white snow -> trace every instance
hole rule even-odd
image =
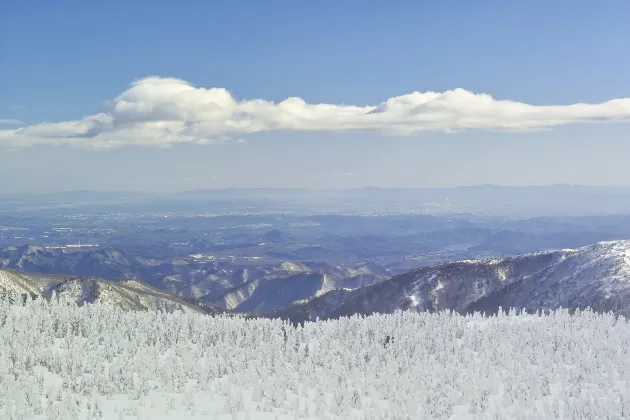
[[[410,307],[410,303],[418,310],[445,310],[450,309],[463,313],[473,309],[475,304],[486,299],[484,310],[491,311],[499,306],[535,309],[576,308],[590,307],[602,312],[613,310],[619,314],[630,316],[630,240],[597,243],[591,246],[570,250],[540,252],[497,260],[473,260],[449,262],[417,269],[382,282],[378,288],[366,288],[345,295],[337,296],[335,305],[326,305],[316,300],[292,312],[292,308],[286,309],[284,316],[293,316],[297,313],[311,313],[313,318],[325,319],[338,314],[371,313],[375,312],[389,313]],[[415,296],[415,302],[410,301],[410,296]]]
[[[277,320],[212,317],[189,313],[129,312],[99,304],[80,307],[56,302],[32,301],[13,303],[0,297],[0,419],[127,419],[238,419],[289,420],[302,419],[621,419],[630,412],[627,383],[630,379],[630,325],[625,319],[586,311],[572,316],[561,310],[546,316],[504,314],[489,318],[439,313],[399,312],[395,314],[347,318],[295,327]]]

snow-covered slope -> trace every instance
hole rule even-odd
[[[301,272],[283,277],[259,277],[237,286],[212,301],[216,306],[240,312],[272,312],[299,303],[307,302],[328,292],[337,289],[355,289],[374,284],[385,279],[385,276],[369,274],[356,274],[354,269],[345,270],[344,275],[353,274],[347,277],[341,276],[335,277],[328,274],[324,271],[311,271]]]
[[[177,297],[138,281],[110,281],[97,278],[25,273],[20,273],[8,270],[0,270],[0,293],[19,294],[27,294],[33,296],[42,296],[49,299],[54,295],[57,299],[82,305],[89,303],[101,303],[129,310],[158,310],[170,312],[177,310],[182,310],[188,312],[213,313],[221,311],[209,305],[199,306],[182,300]]]
[[[627,419],[630,408],[630,325],[626,319],[588,311],[571,316],[564,310],[541,316],[530,315],[483,317],[409,312],[306,324],[302,329],[276,320],[140,311],[114,311],[100,304],[79,307],[38,301],[12,302],[0,299],[0,420],[140,419],[163,420],[325,420],[435,420]]]
[[[354,314],[389,313],[399,310],[433,311],[450,309],[463,313],[474,311],[496,312],[499,307],[527,308],[531,310],[561,308],[583,308],[590,307],[598,311],[612,311],[624,315],[630,315],[630,241],[604,242],[578,249],[536,253],[498,260],[472,260],[447,263],[415,270],[392,278],[384,282],[362,289],[331,292],[302,305],[297,305],[272,314],[296,321],[335,317]]]
[[[230,291],[214,302],[219,306],[242,312],[270,312],[303,301],[309,300],[336,288],[335,281],[323,273],[301,273],[286,277],[267,279],[256,279],[239,286]]]
[[[259,284],[265,284],[265,290],[270,291],[270,285],[281,285],[283,282],[265,283],[269,280],[285,280],[291,276],[324,274],[328,280],[336,281],[335,287],[356,288],[376,283],[389,277],[389,272],[377,264],[369,263],[356,266],[339,265],[317,262],[304,262],[287,261],[259,266],[243,265],[208,260],[203,254],[193,254],[182,257],[154,257],[130,255],[117,248],[82,249],[52,249],[31,245],[18,248],[10,248],[0,249],[0,267],[20,272],[64,274],[83,277],[93,277],[114,280],[140,279],[151,285],[184,299],[202,300],[210,303],[216,301],[225,308],[234,308],[242,304]],[[306,295],[300,295],[300,299],[310,299],[330,289],[318,289],[319,292]],[[275,306],[268,309],[276,310],[281,307]],[[252,302],[248,307],[256,307]],[[295,301],[289,300],[287,304],[291,304]]]

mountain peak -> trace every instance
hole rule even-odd
[[[297,263],[289,261],[284,261],[277,265],[278,270],[284,270],[284,271],[297,273],[306,272],[310,271],[308,267],[301,263]]]
[[[20,246],[18,249],[19,254],[24,255],[30,255],[42,252],[46,252],[46,248],[41,246],[26,244],[27,245]]]

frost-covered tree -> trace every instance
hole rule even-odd
[[[0,419],[42,415],[47,418],[102,418],[122,393],[128,400],[117,412],[151,418],[152,414],[168,412],[183,419],[193,412],[205,413],[212,418],[222,406],[239,420],[247,415],[291,413],[290,417],[384,419],[449,418],[465,412],[472,418],[622,418],[630,416],[624,385],[630,383],[630,328],[626,319],[585,310],[572,315],[562,309],[545,315],[504,311],[494,316],[402,312],[388,315],[360,316],[294,326],[278,320],[204,316],[182,313],[128,312],[98,304],[79,308],[54,298],[50,304],[41,300],[0,298]]]

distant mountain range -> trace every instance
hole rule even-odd
[[[630,316],[630,241],[610,241],[577,249],[543,252],[502,259],[472,260],[453,262],[423,268],[399,275],[378,284],[354,290],[334,290],[301,305],[297,305],[275,312],[270,315],[298,322],[309,320],[333,318],[357,314],[390,313],[399,310],[431,311],[452,310],[462,313],[478,312],[495,313],[500,309],[517,308],[531,311],[562,308],[576,309],[589,307],[597,311],[612,311],[617,314]]]
[[[92,277],[85,277],[22,273],[5,269],[0,271],[0,291],[49,297],[54,294],[60,299],[80,304],[101,302],[128,309],[181,310],[205,313],[238,312],[267,317],[278,317],[296,322],[377,313],[389,313],[399,310],[430,311],[452,310],[462,313],[480,312],[495,313],[501,308],[516,308],[531,311],[565,308],[584,308],[630,316],[630,241],[611,241],[580,248],[536,253],[501,259],[469,260],[445,263],[422,268],[389,278],[384,270],[376,264],[367,264],[351,269],[311,266],[304,264],[286,262],[274,267],[241,269],[232,273],[232,281],[235,285],[223,292],[199,298],[195,296],[178,296],[136,280],[110,281]],[[27,261],[43,264],[49,256],[41,250],[30,249],[23,255],[36,255]],[[124,256],[105,254],[101,262],[107,266],[124,260]],[[69,268],[67,261],[61,267]]]
[[[87,278],[101,278],[111,280],[141,280],[155,288],[190,301],[203,302],[237,312],[260,311],[272,311],[314,298],[336,288],[358,288],[377,283],[390,277],[390,273],[378,264],[368,263],[351,266],[344,266],[318,262],[295,262],[285,261],[278,264],[242,267],[225,261],[219,262],[209,259],[203,254],[184,257],[142,257],[130,255],[120,249],[112,248],[78,249],[58,249],[29,245],[24,247],[0,249],[0,268],[28,273],[59,274]],[[272,231],[267,235],[277,240],[284,238],[283,234]]]

